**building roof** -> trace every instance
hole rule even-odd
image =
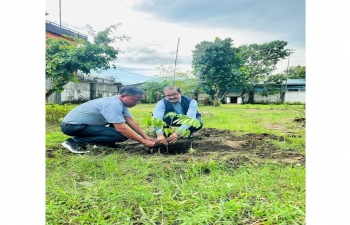
[[[85,40],[89,39],[88,38],[88,36],[84,34],[74,30],[67,28],[68,27],[61,26],[52,22],[48,21],[46,21],[46,31],[56,34],[57,34],[61,36],[64,34],[70,36],[76,36]]]
[[[306,79],[287,79],[287,85],[306,85]],[[257,83],[261,85],[265,83],[262,81],[261,81]],[[282,85],[285,85],[286,83],[286,81],[282,81]]]
[[[287,84],[290,85],[306,85],[306,79],[287,79]],[[282,84],[286,84],[286,80],[285,82],[284,80]]]

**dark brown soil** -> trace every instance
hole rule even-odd
[[[144,147],[143,145],[133,140],[129,140],[125,142],[119,143],[117,148],[100,147],[96,148],[88,147],[92,155],[110,154],[116,151],[121,151],[128,154],[135,155],[140,155],[143,157],[152,157],[153,154],[161,154],[164,156],[175,156],[179,160],[197,160],[207,161],[212,160],[225,162],[233,166],[240,165],[245,162],[255,162],[259,163],[270,162],[285,165],[296,165],[298,166],[305,165],[305,155],[299,151],[292,149],[280,149],[272,142],[283,142],[288,141],[282,136],[277,136],[269,134],[251,134],[237,135],[233,132],[228,130],[221,130],[213,128],[204,128],[195,133],[195,137],[191,139],[181,138],[173,145],[165,146],[157,146],[153,148]],[[47,157],[55,157],[54,151],[58,149],[46,149],[46,153]],[[296,137],[297,135],[288,133],[288,137]],[[151,137],[156,135],[149,134]]]
[[[284,137],[267,134],[246,134],[242,136],[235,135],[234,132],[227,130],[221,130],[213,128],[203,128],[202,130],[198,131],[193,139],[181,138],[173,145],[169,145],[168,148],[164,146],[157,146],[153,148],[144,147],[143,145],[137,142],[130,140],[118,144],[118,150],[130,154],[141,155],[144,157],[150,157],[154,154],[161,154],[165,156],[175,155],[179,160],[198,159],[205,161],[208,160],[220,160],[232,165],[240,164],[245,161],[256,162],[265,162],[267,161],[282,164],[304,165],[305,161],[305,155],[296,150],[290,149],[285,150],[279,149],[271,141],[283,142],[287,140]],[[92,154],[108,154],[114,152],[116,149],[102,148],[91,149]]]

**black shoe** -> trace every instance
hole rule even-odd
[[[65,142],[61,143],[61,145],[73,153],[81,154],[82,153],[89,153],[90,151],[83,150],[81,147],[78,147],[74,140],[72,138],[68,138]]]
[[[194,138],[194,134],[193,133],[189,135],[188,138],[189,139],[193,139]]]

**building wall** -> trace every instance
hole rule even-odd
[[[71,102],[82,102],[89,101],[90,99],[90,83],[81,83],[69,82],[64,86],[64,90],[61,93],[61,99],[62,103]]]
[[[46,31],[46,38],[62,38],[71,42],[73,42],[73,41],[67,38],[57,34]]]
[[[122,86],[114,84],[105,84],[85,82],[77,83],[73,82],[69,82],[64,86],[64,90],[60,93],[53,93],[48,99],[48,103],[56,104],[72,102],[85,102],[95,98],[108,97],[112,96],[117,95]],[[91,97],[93,91],[94,97]]]
[[[294,103],[296,102],[305,103],[306,101],[305,91],[287,91],[286,94],[285,98],[285,102]],[[280,103],[281,101],[281,97],[279,93],[273,95],[263,96],[256,93],[255,92],[254,98],[254,102],[258,104],[264,103],[268,104],[269,103]],[[209,95],[204,93],[199,93],[198,98],[198,103],[199,103],[203,104],[204,100],[204,99],[209,97]],[[241,93],[231,92],[233,93],[229,93],[226,95],[226,99],[229,97],[239,97]],[[237,99],[237,103],[246,103],[248,100],[248,94],[246,94],[245,93],[243,102],[240,101],[243,99]],[[227,103],[230,104],[232,103]]]
[[[59,35],[46,31],[46,38],[64,38],[60,35]]]
[[[205,93],[200,92],[198,95],[198,100],[197,98],[198,102],[203,102],[206,97],[209,97],[209,95]]]
[[[255,93],[254,96],[254,103],[276,103],[281,102],[280,98],[280,94],[269,95],[267,96],[263,96],[257,93]],[[249,97],[248,93],[247,93],[243,95],[243,100],[242,98],[238,99],[239,96],[240,98],[241,93],[239,92],[232,92],[225,95],[228,97],[237,97],[237,103],[245,103],[247,102]]]
[[[51,94],[48,98],[47,103],[56,104],[58,104],[60,102],[59,99],[59,95],[58,93],[55,93]]]
[[[304,91],[287,91],[286,94],[285,98],[285,102],[287,102],[291,103],[296,102],[305,103],[306,101],[306,92]]]
[[[255,93],[254,98],[254,102],[257,103],[277,103],[281,102],[280,96],[281,97],[279,93],[273,95],[263,96],[259,94]],[[248,98],[245,99],[248,100]]]

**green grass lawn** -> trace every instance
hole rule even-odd
[[[116,151],[111,154],[89,155],[75,155],[61,148],[60,144],[68,137],[59,131],[58,119],[76,105],[52,106],[47,110],[46,119],[50,121],[46,126],[46,150],[52,152],[51,157],[46,157],[46,224],[188,224],[305,224],[305,166],[281,165],[269,162],[261,163],[247,163],[237,167],[233,167],[224,161],[179,160],[177,155],[152,154],[147,157],[131,155],[122,151]],[[241,105],[227,104],[215,108],[211,106],[198,106],[203,115],[204,127],[231,130],[238,134],[253,133],[259,134],[266,133],[285,137],[286,141],[274,143],[280,150],[293,149],[305,154],[305,126],[292,120],[304,115],[303,105]],[[136,121],[147,131],[153,130],[143,122],[150,115],[155,104],[141,104],[130,109]]]

